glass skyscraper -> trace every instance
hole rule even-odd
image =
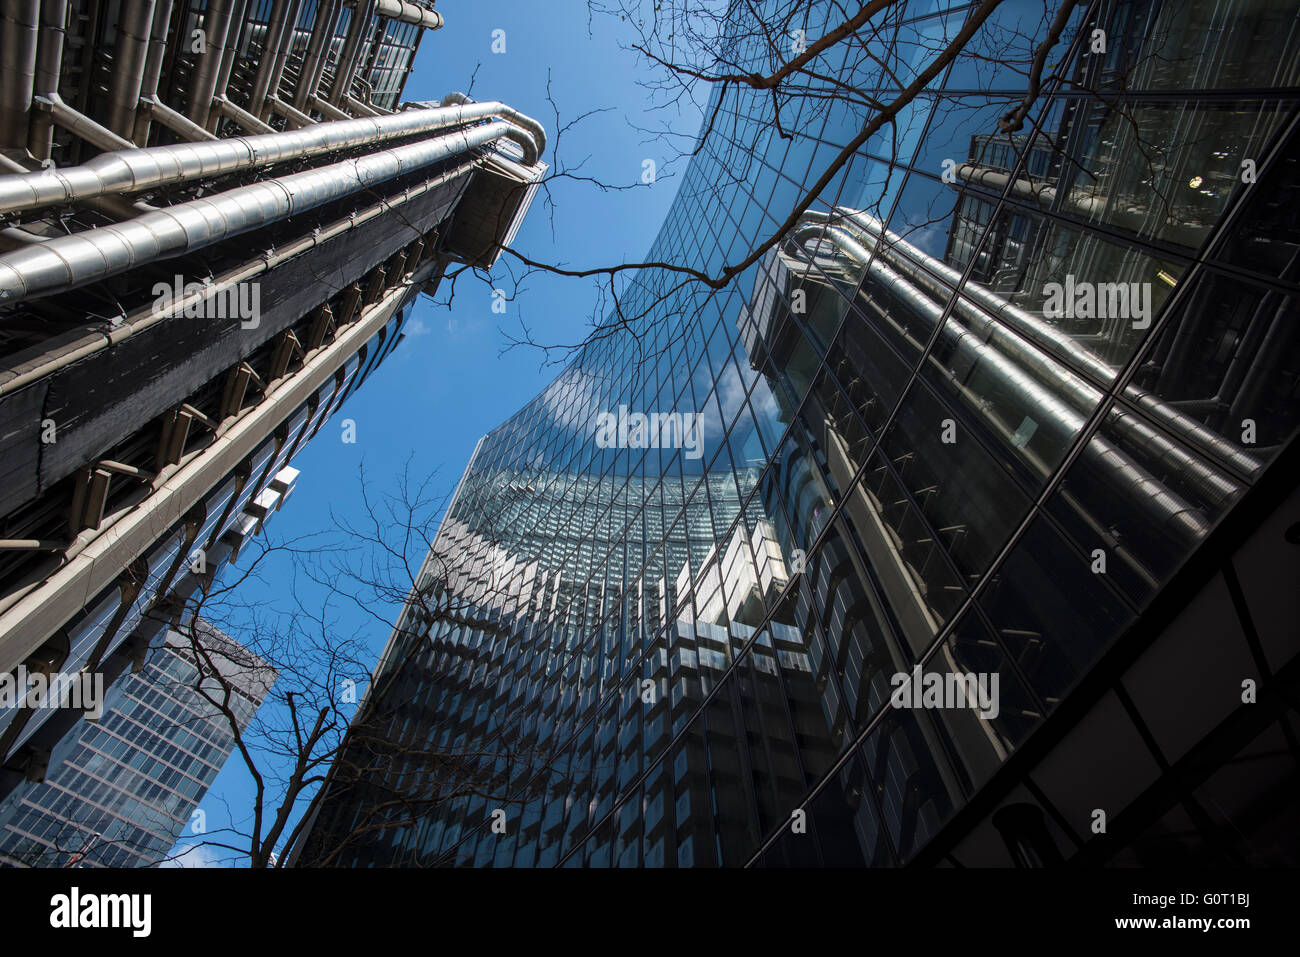
[[[199,620],[192,631],[211,664],[221,673],[219,685],[193,650],[189,635],[169,629],[164,642],[150,653],[141,670],[113,685],[103,716],[95,722],[83,720],[58,744],[54,770],[42,783],[9,794],[0,804],[0,865],[38,867],[148,867],[164,861],[182,830],[196,822],[191,816],[236,745],[229,720],[198,690],[201,679],[210,682],[207,693],[221,695],[228,689],[231,716],[242,733],[270,690],[275,670],[225,634]]]
[[[1074,864],[1295,864],[1300,858],[1295,692],[1300,673],[1295,575],[1300,499],[1293,491],[1300,390],[1297,334],[1298,3],[1119,0],[1076,6],[1023,128],[998,126],[1024,97],[1026,68],[1053,12],[1038,2],[1004,2],[963,52],[867,142],[781,239],[721,291],[648,269],[620,297],[632,328],[594,337],[554,383],[479,443],[379,667],[356,735],[317,803],[297,863],[338,866],[938,866]],[[648,259],[716,272],[743,259],[777,229],[871,114],[861,103],[893,100],[975,13],[973,3],[907,3],[875,37],[831,48],[805,93],[782,100],[778,125],[770,94],[715,90],[708,127]],[[835,4],[768,4],[772,22],[817,38],[844,18]],[[764,74],[768,48],[739,9],[721,55]]]

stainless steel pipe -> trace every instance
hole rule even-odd
[[[201,55],[191,81],[187,114],[190,119],[201,126],[206,126],[212,109],[214,96],[224,55],[227,34],[231,23],[233,0],[211,0],[203,22],[206,49]]]
[[[81,166],[0,177],[0,213],[9,213],[75,201],[108,193],[138,191],[303,158],[437,130],[498,116],[509,121],[508,136],[524,146],[526,159],[535,162],[541,146],[536,135],[545,136],[540,124],[498,102],[442,108],[408,110],[386,116],[322,123],[287,132],[132,150],[98,156]]]
[[[39,0],[4,0],[0,5],[0,55],[5,60],[0,71],[0,148],[24,150],[28,139],[29,119],[35,83],[39,16]]]
[[[261,118],[268,95],[278,93],[278,85],[287,51],[286,47],[292,36],[292,29],[298,18],[300,0],[275,0],[270,16],[270,25],[265,40],[248,107],[250,113]]]
[[[508,134],[512,127],[502,121],[488,124],[252,185],[148,213],[123,223],[87,230],[0,256],[0,302],[11,303],[72,288],[124,272],[142,264],[181,255],[298,214],[448,158],[485,146]]]
[[[444,24],[444,20],[441,14],[405,0],[378,0],[376,11],[378,15],[386,18],[417,25],[425,29],[435,30],[441,28]]]
[[[146,72],[146,65],[149,55],[149,43],[155,11],[155,0],[123,0],[116,32],[117,36],[113,68],[109,89],[108,128],[121,137],[129,139],[134,135],[138,107]]]
[[[349,92],[360,54],[363,40],[367,31],[371,28],[376,0],[357,0],[353,10],[348,30],[328,99],[334,105],[340,105],[343,96]]]
[[[149,107],[148,102],[156,98],[165,52],[173,5],[173,0],[156,0],[153,21],[150,28],[148,49],[139,92],[141,110],[137,111],[134,128],[129,138],[138,146],[144,146],[148,141],[153,111]]]

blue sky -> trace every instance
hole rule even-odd
[[[559,145],[570,168],[586,159],[580,173],[610,184],[639,184],[645,159],[655,160],[659,176],[653,185],[606,193],[589,184],[558,180],[553,186],[554,214],[538,198],[513,245],[533,259],[577,266],[639,260],[645,255],[668,209],[684,168],[664,164],[682,145],[649,136],[644,129],[668,127],[678,133],[693,134],[701,123],[698,111],[656,110],[639,80],[648,76],[635,53],[619,47],[632,40],[618,22],[598,15],[589,21],[586,3],[575,0],[539,3],[534,0],[443,0],[438,5],[447,26],[424,37],[406,92],[407,100],[440,100],[448,91],[471,89],[475,100],[500,100],[542,121],[551,139],[544,160],[552,165],[556,118],[546,94],[547,82],[565,123],[590,110],[604,110],[565,132]],[[490,287],[466,277],[458,282],[450,309],[421,296],[401,346],[292,463],[302,472],[293,500],[267,524],[270,538],[294,539],[332,526],[331,514],[346,519],[360,517],[359,467],[364,460],[369,487],[376,492],[395,491],[397,476],[407,463],[416,479],[436,473],[433,490],[449,494],[480,437],[519,408],[559,372],[537,349],[522,346],[501,354],[521,318],[539,343],[574,343],[584,336],[593,302],[592,288],[583,281],[536,275],[527,280],[503,316],[492,313]],[[202,805],[209,832],[252,810],[252,782],[238,756],[232,756]],[[291,570],[287,561],[266,565],[261,579],[244,582],[239,599],[288,611],[285,589]],[[338,606],[338,633],[367,640],[378,653],[388,633],[360,610]],[[343,419],[356,421],[356,444],[340,441]],[[187,857],[186,864],[210,863],[215,853],[201,848]],[[494,30],[505,30],[505,54],[491,52]],[[493,283],[515,295],[503,269]]]

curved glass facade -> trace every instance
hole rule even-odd
[[[1169,861],[1168,848],[1197,861],[1296,862],[1295,785],[1295,750],[1263,744],[1290,735],[1295,712],[1270,712],[1240,731],[1241,682],[1294,681],[1295,634],[1250,618],[1274,599],[1211,539],[1249,499],[1256,524],[1279,502],[1251,495],[1288,454],[1297,423],[1296,229],[1297,3],[1118,1],[1077,7],[1023,129],[999,134],[997,122],[1023,99],[1029,55],[1048,25],[1041,2],[1004,2],[963,53],[858,151],[781,241],[720,292],[663,272],[642,273],[621,298],[630,325],[596,337],[546,390],[480,442],[376,677],[376,740],[354,741],[317,808],[298,862],[346,865],[615,866],[863,865]],[[779,226],[870,115],[853,98],[893,99],[964,26],[974,4],[908,3],[873,40],[833,47],[808,89],[774,107],[769,94],[714,93],[711,129],[647,258],[712,270],[740,261]],[[815,3],[787,22],[814,38],[838,23],[836,5]],[[740,22],[727,49],[741,62],[768,63]],[[1233,757],[1253,750],[1265,756],[1248,774]],[[1200,774],[1170,774],[1198,754]],[[1097,831],[1097,809],[1117,825]]]

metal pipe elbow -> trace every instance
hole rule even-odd
[[[493,113],[524,131],[532,140],[532,144],[525,144],[516,136],[510,136],[524,148],[526,154],[534,153],[527,165],[534,165],[546,150],[546,134],[545,129],[540,122],[505,104],[494,101],[487,103],[477,104],[462,92],[454,91],[444,96],[440,105],[444,107],[462,105],[476,105],[482,107],[491,107]]]

